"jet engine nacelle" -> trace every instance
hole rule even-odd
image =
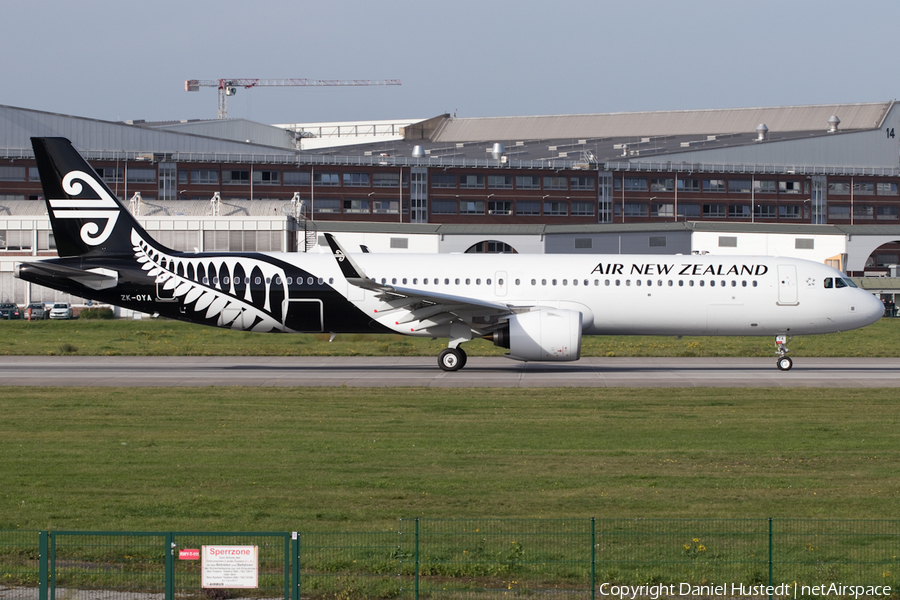
[[[580,358],[582,330],[582,314],[578,311],[547,308],[511,315],[508,320],[508,326],[493,335],[495,345],[510,348],[509,358],[525,361],[574,361]]]

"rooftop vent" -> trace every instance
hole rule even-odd
[[[768,127],[764,124],[760,124],[756,127],[757,137],[757,141],[763,141],[767,139]]]
[[[828,133],[834,133],[838,131],[838,127],[840,123],[840,119],[836,116],[831,116],[828,120],[829,126]]]
[[[498,143],[494,143],[491,151],[492,157],[498,161],[506,151],[505,147],[502,143],[496,142]]]
[[[425,153],[421,145],[415,145],[412,151],[412,157],[415,158],[421,158],[425,156]]]

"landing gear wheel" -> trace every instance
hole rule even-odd
[[[779,370],[784,371],[789,371],[792,367],[792,359],[788,357],[781,357],[777,359],[777,366]]]
[[[441,369],[449,372],[456,371],[463,367],[465,363],[465,353],[456,348],[446,348],[438,355],[438,363]]]
[[[460,354],[461,356],[460,365],[460,369],[465,367],[467,363],[467,354],[462,347],[458,347],[457,350]]]

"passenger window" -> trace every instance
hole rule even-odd
[[[392,281],[392,285],[396,285],[397,281],[397,279],[396,278],[392,278],[391,283]]]
[[[678,283],[679,287],[683,287],[684,285],[684,280],[679,280]]]
[[[693,287],[694,285],[694,280],[690,280],[689,283],[689,287]]]
[[[261,283],[261,278],[259,277],[255,277],[254,282],[255,285],[260,285]]]
[[[275,280],[276,285],[281,285],[282,281],[280,277],[276,277]],[[217,278],[214,278],[214,283],[218,284]]]
[[[626,286],[630,286],[631,284],[631,280],[626,280],[625,284]]]
[[[314,278],[310,277],[307,280],[307,284],[309,285],[313,285],[314,281]]]
[[[384,278],[381,279],[381,284],[384,285],[386,284],[386,279]]]
[[[747,287],[747,282],[748,281],[744,280],[742,282],[742,287]]]
[[[536,285],[536,280],[534,279],[531,280],[531,285],[534,286]]]
[[[413,282],[414,285],[416,285],[418,280],[416,279],[418,278],[413,278],[412,282]]]
[[[271,283],[271,278],[267,277],[265,280],[265,281],[267,285]]]
[[[292,285],[293,284],[293,280],[292,277],[287,277],[286,282],[288,285]],[[300,281],[298,278],[298,282]]]
[[[459,285],[460,283],[460,279],[456,278],[455,281],[455,285]]]
[[[710,283],[710,286],[713,287],[715,286],[715,282],[713,279]],[[701,285],[702,287],[703,283],[701,280]]]
[[[673,286],[673,282],[672,280],[668,280],[668,286],[671,287]]]
[[[542,279],[541,281],[541,285],[545,286],[547,285],[547,281],[546,279]]]
[[[608,286],[610,285],[610,280],[605,280],[605,285]]]
[[[824,279],[824,288],[829,289],[833,288],[833,279],[829,277]]]
[[[578,284],[578,280],[576,279],[574,280],[573,281],[573,286],[577,286]]]
[[[515,281],[515,285],[518,286],[520,285],[520,279],[516,279]]]
[[[642,284],[641,280],[636,280],[636,284],[637,286],[641,286]]]
[[[466,278],[465,283],[466,285],[470,285],[471,284],[471,280],[470,278]]]
[[[333,284],[334,283],[334,279],[333,278],[329,278],[328,282],[329,284]]]
[[[599,285],[599,280],[597,279],[594,280],[594,285],[597,286]]]
[[[562,285],[565,286],[567,286],[567,279],[563,279],[562,281]]]
[[[757,287],[758,283],[755,279],[752,283],[753,288],[754,287]]]
[[[498,279],[498,283],[500,286],[504,285],[504,281],[501,277],[501,279]]]
[[[229,277],[224,277],[223,279],[223,283],[224,285],[228,285],[230,281]]]
[[[208,277],[203,277],[202,283],[206,285],[210,284],[209,283],[209,281]]]
[[[480,285],[481,284],[481,280],[480,278],[476,278],[476,285]]]
[[[704,280],[700,280],[699,284],[701,287],[705,286],[705,282]]]
[[[486,281],[486,285],[491,285],[491,280],[489,277]]]
[[[616,286],[620,286],[620,280],[616,280],[615,283]]]
[[[427,285],[429,280],[427,279],[429,278],[424,278],[423,280],[423,284],[426,285]]]
[[[445,285],[449,285],[450,282],[449,278],[445,278],[444,283]]]
[[[732,280],[731,285],[732,283],[732,287],[736,287],[737,283],[735,280]]]

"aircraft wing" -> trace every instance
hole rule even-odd
[[[386,306],[375,311],[380,315],[395,311],[407,310],[409,313],[397,320],[395,324],[415,323],[420,326],[411,328],[416,330],[438,325],[458,319],[473,325],[473,328],[485,329],[484,325],[475,327],[473,323],[474,317],[507,315],[517,311],[511,306],[504,303],[413,288],[381,284],[367,277],[362,269],[345,251],[331,234],[325,233],[326,238],[344,276],[350,284],[375,292]]]

